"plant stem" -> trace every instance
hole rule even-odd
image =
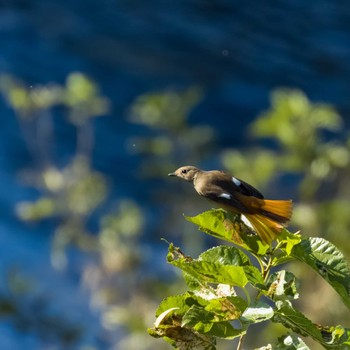
[[[241,350],[243,345],[243,341],[245,337],[245,334],[242,334],[240,338],[237,346],[237,350]]]

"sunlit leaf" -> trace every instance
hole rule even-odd
[[[346,260],[343,254],[333,244],[322,238],[311,238],[307,239],[303,239],[300,244],[293,247],[291,254],[294,257],[304,262],[314,269],[317,273],[329,283],[341,297],[345,305],[350,309],[350,271]]]
[[[177,260],[170,263],[195,277],[204,282],[211,283],[220,283],[238,286],[243,287],[248,283],[248,279],[245,273],[243,268],[239,266],[223,265],[216,263],[209,262],[203,261],[193,261],[189,262]]]
[[[294,233],[294,234],[290,232],[286,229],[285,228],[277,238],[277,241],[281,244],[280,246],[286,253],[289,257],[294,246],[300,243],[302,239],[301,235],[297,233]]]
[[[269,245],[263,243],[258,236],[254,234],[252,230],[241,221],[239,215],[234,215],[221,209],[216,209],[204,212],[194,217],[185,216],[186,219],[198,226],[201,231],[220,239],[228,241],[248,250],[260,255],[264,255],[270,247]]]
[[[232,339],[241,335],[245,333],[245,329],[235,329],[229,322],[223,321],[218,321],[214,312],[208,311],[202,308],[193,305],[184,316],[182,322],[182,326],[186,326],[190,327],[203,334],[228,339]]]
[[[272,318],[274,314],[274,311],[272,307],[265,303],[260,301],[261,302],[259,302],[248,307],[243,313],[241,318],[244,323],[257,323],[262,322],[268,320]]]
[[[163,300],[160,304],[156,312],[156,317],[158,317],[163,313],[170,309],[174,310],[174,314],[177,315],[181,315],[185,314],[192,305],[200,305],[199,302],[200,298],[194,296],[193,294],[189,293],[185,293],[183,294],[174,296],[170,296]],[[203,301],[203,305],[207,304],[205,303],[207,302]]]
[[[263,279],[258,269],[250,265],[249,259],[241,252],[237,248],[231,247],[217,247],[209,250],[205,253],[201,254],[199,258],[194,260],[177,253],[171,245],[169,248],[169,253],[167,258],[169,263],[176,266],[200,281],[207,283],[218,283],[236,286],[243,287],[250,281],[254,285],[259,284],[263,284]],[[243,266],[239,265],[229,265],[228,262],[236,263],[241,262],[245,261]],[[220,253],[225,252],[223,260],[220,256]]]
[[[243,298],[236,296],[231,297],[227,297],[215,298],[211,299],[205,307],[205,311],[213,312],[215,315],[215,321],[225,321],[238,319],[247,307],[247,303]]]
[[[314,324],[299,311],[293,308],[289,301],[277,301],[276,304],[277,309],[272,320],[282,324],[287,328],[302,336],[309,336],[322,345],[324,348],[329,349],[345,350],[349,349],[350,343],[350,330],[340,326],[332,327],[327,327]]]

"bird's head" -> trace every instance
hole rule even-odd
[[[185,166],[181,167],[174,172],[173,173],[169,173],[168,176],[176,176],[183,179],[187,181],[192,181],[196,178],[195,177],[201,170],[193,166]]]

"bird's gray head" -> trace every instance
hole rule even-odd
[[[169,173],[168,176],[176,176],[183,179],[187,181],[193,181],[195,177],[201,170],[193,166],[184,166],[182,167],[181,167],[174,172],[173,173]]]

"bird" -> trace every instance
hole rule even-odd
[[[226,210],[233,213],[243,215],[242,220],[247,219],[253,229],[263,242],[270,245],[277,237],[290,220],[292,215],[292,200],[276,200],[266,199],[258,190],[248,183],[225,172],[217,170],[205,171],[193,166],[182,166],[174,172],[168,174],[168,176],[175,176],[189,182],[192,182],[196,191],[200,196],[217,203],[221,207]]]

